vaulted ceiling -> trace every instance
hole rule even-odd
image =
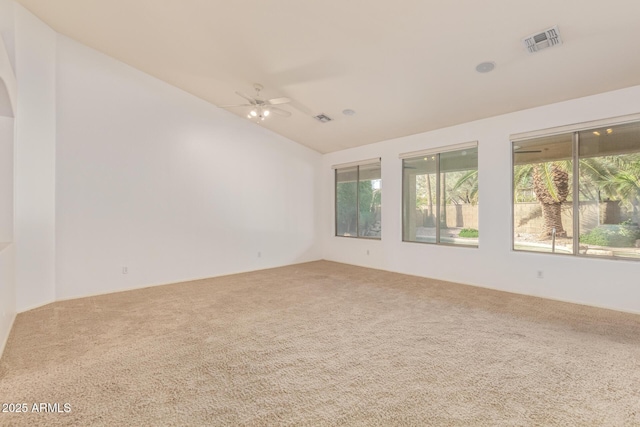
[[[322,153],[353,147],[555,102],[640,84],[640,0],[539,0],[532,2],[505,0],[463,0],[441,1],[413,0],[234,1],[228,0],[17,0],[57,31],[216,105],[243,103],[236,91],[253,94],[253,82],[262,83],[265,98],[288,97],[295,101],[282,107],[292,112],[291,117],[270,116],[261,125]],[[564,44],[532,54],[526,52],[521,39],[557,24]],[[493,72],[480,74],[474,68],[483,61],[496,62]],[[323,112],[334,120],[322,124],[311,117]],[[245,118],[248,111],[240,108],[232,111]],[[341,112],[350,108],[357,113],[349,117]]]

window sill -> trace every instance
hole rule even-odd
[[[360,240],[370,240],[381,241],[381,237],[377,237],[357,236],[352,236],[338,235],[334,235],[334,237],[349,239]]]

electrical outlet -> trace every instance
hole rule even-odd
[[[128,267],[124,266],[126,267],[122,267],[122,274],[128,274]]]
[[[543,279],[544,277],[544,275],[542,270],[538,270],[537,272],[537,276],[535,276],[539,279]]]

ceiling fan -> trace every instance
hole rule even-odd
[[[260,97],[260,92],[264,87],[260,84],[255,83],[253,86],[256,91],[256,95],[252,97],[244,94],[244,93],[236,91],[235,93],[249,102],[244,104],[224,105],[219,107],[227,109],[241,107],[252,107],[247,116],[250,119],[263,120],[272,113],[285,117],[291,116],[291,112],[290,112],[275,106],[292,102],[290,98],[284,97],[268,99],[264,99]]]

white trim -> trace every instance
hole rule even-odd
[[[370,159],[354,162],[345,163],[333,165],[330,167],[333,169],[338,169],[351,167],[360,166],[378,163],[381,163],[381,159],[382,158],[378,157],[376,158]]]
[[[590,121],[539,130],[519,133],[510,135],[510,141],[515,142],[540,137],[552,136],[561,134],[568,133],[601,127],[617,125],[627,123],[640,121],[640,113],[604,119]]]
[[[465,149],[474,148],[478,146],[478,141],[467,142],[458,144],[436,147],[434,148],[409,152],[399,154],[399,159],[404,159],[416,157],[422,157],[426,156],[445,152],[456,151]]]

